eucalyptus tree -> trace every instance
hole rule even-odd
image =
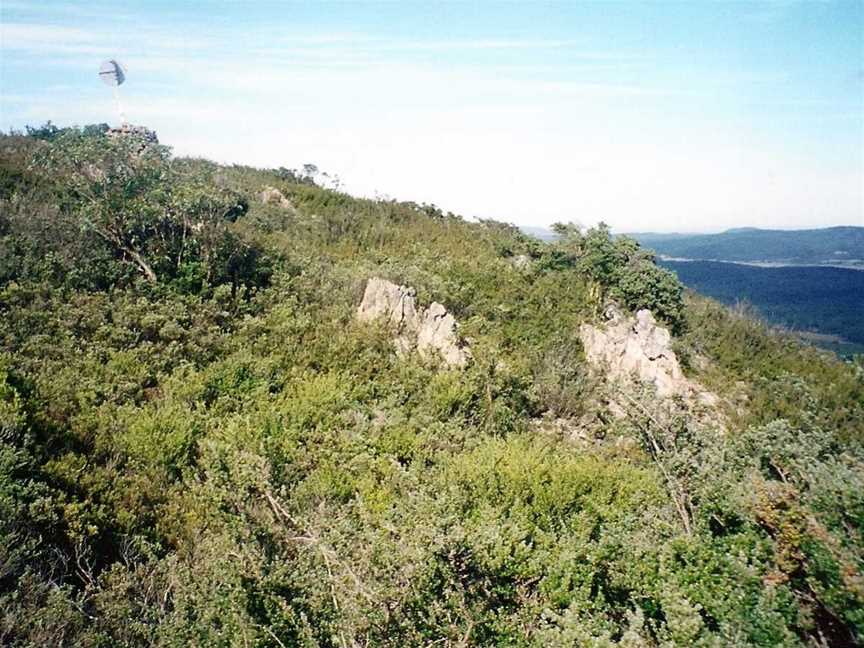
[[[57,194],[61,207],[76,218],[82,230],[94,232],[113,250],[116,258],[137,268],[147,281],[155,283],[164,275],[170,277],[179,274],[185,263],[202,263],[208,267],[217,256],[213,246],[222,241],[224,227],[245,212],[246,204],[238,193],[210,181],[206,172],[175,163],[168,147],[151,143],[144,144],[132,135],[111,137],[71,130],[38,148],[32,159],[30,167],[50,178],[61,190]]]

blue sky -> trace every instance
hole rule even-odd
[[[52,120],[60,125],[118,121],[110,90],[96,78],[100,60],[115,57],[128,69],[122,97],[130,122],[151,126],[176,153],[255,165],[297,167],[308,161],[341,176],[349,192],[433,202],[464,215],[537,225],[570,220],[588,225],[603,219],[619,231],[714,231],[733,226],[802,227],[864,223],[864,2],[763,2],[441,3],[39,2],[0,0],[0,127],[7,129]]]

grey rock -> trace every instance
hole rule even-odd
[[[285,209],[294,210],[294,207],[290,200],[277,188],[270,186],[265,186],[259,195],[261,200],[262,204],[275,204]]]
[[[368,282],[365,290],[363,299],[357,311],[357,320],[364,322],[368,322],[384,318],[399,331],[416,331],[419,324],[419,318],[416,308],[416,291],[412,288],[395,284],[379,278],[371,278]]]
[[[518,270],[525,270],[529,269],[532,265],[532,261],[531,257],[525,254],[520,254],[515,256],[511,258],[511,263],[514,268]]]
[[[440,357],[446,365],[453,367],[463,367],[470,358],[470,351],[462,344],[458,334],[458,323],[442,304],[433,302],[428,309],[418,310],[416,304],[416,292],[413,288],[399,285],[380,278],[371,278],[367,284],[362,301],[356,313],[357,319],[362,322],[383,320],[397,332],[395,342],[398,353],[406,353],[415,350],[424,358]]]
[[[619,308],[615,304],[609,303],[604,310],[604,317],[607,322],[615,323],[619,321],[623,316]]]
[[[421,323],[417,333],[417,352],[424,357],[439,355],[448,366],[465,366],[470,356],[469,351],[460,345],[456,322],[452,315],[448,313],[442,304],[433,302],[423,315]]]
[[[660,397],[682,396],[708,405],[717,403],[717,397],[684,376],[677,358],[671,347],[671,335],[667,329],[657,324],[651,312],[645,309],[638,311],[635,318],[624,317],[619,311],[606,309],[607,325],[602,329],[590,324],[582,324],[579,331],[586,357],[591,364],[607,371],[608,378],[612,380],[635,380],[652,384]]]

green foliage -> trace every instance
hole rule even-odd
[[[632,240],[562,225],[558,244],[542,244],[499,222],[468,223],[431,205],[358,199],[317,186],[306,172],[270,171],[172,158],[163,147],[143,151],[94,132],[61,129],[48,139],[4,137],[0,151],[3,187],[0,235],[0,644],[14,646],[317,646],[496,645],[509,646],[700,646],[855,645],[864,635],[862,580],[864,533],[864,372],[769,331],[744,315],[689,295]],[[586,363],[576,334],[608,297],[631,309],[650,308],[676,328],[675,344],[689,373],[724,399],[708,412],[683,402],[658,400],[649,390],[610,391]],[[387,327],[359,325],[353,318],[367,279],[378,274],[417,288],[420,306],[439,300],[455,315],[474,356],[467,368],[451,370],[396,351]],[[277,187],[294,206],[261,204],[264,186]],[[135,281],[146,273],[133,252],[151,269],[157,281]]]
[[[687,334],[681,342],[692,352],[710,358],[713,364],[701,378],[718,392],[730,391],[739,404],[748,404],[735,413],[742,424],[765,424],[777,419],[785,419],[797,427],[809,428],[815,426],[831,431],[841,440],[859,442],[864,438],[864,383],[861,372],[856,372],[853,365],[816,349],[804,347],[791,336],[767,329],[765,325],[747,315],[746,311],[733,311],[702,298],[693,298],[687,310]]]
[[[670,324],[675,332],[680,332],[684,322],[683,286],[672,272],[654,265],[653,260],[642,259],[630,260],[620,274],[614,292],[630,310],[649,309]]]
[[[49,120],[45,124],[39,127],[34,127],[26,126],[26,133],[28,137],[41,140],[51,140],[59,136],[66,129],[60,129]]]
[[[554,229],[559,236],[558,247],[574,256],[576,265],[597,288],[594,295],[595,302],[599,307],[607,296],[618,300],[630,310],[648,309],[672,326],[673,330],[680,332],[684,319],[683,287],[673,273],[657,266],[652,253],[642,249],[634,239],[625,236],[613,237],[604,223],[583,233],[576,225],[557,224]]]
[[[238,193],[215,182],[207,169],[191,169],[171,161],[168,147],[152,144],[144,146],[132,136],[109,137],[70,129],[51,137],[51,142],[37,149],[29,167],[54,185],[62,213],[87,235],[107,248],[119,262],[133,266],[152,284],[161,277],[177,278],[181,287],[197,292],[206,286],[229,282],[233,287],[265,284],[270,273],[265,263],[258,267],[265,254],[252,242],[243,239],[229,226],[246,212],[249,204]],[[42,236],[50,239],[40,247],[60,248],[50,232]],[[78,258],[77,263],[86,264],[90,259]]]

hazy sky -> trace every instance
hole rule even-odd
[[[100,61],[111,56],[126,66],[128,78],[121,91],[130,122],[151,127],[178,153],[255,165],[297,167],[308,161],[341,176],[352,193],[428,201],[470,217],[485,217],[531,225],[573,220],[587,225],[603,219],[618,230],[713,231],[732,226],[797,227],[864,223],[864,2],[789,2],[417,3],[112,2],[27,2],[1,0],[0,127],[6,129],[51,120],[61,125],[117,121],[111,91],[96,78]]]

